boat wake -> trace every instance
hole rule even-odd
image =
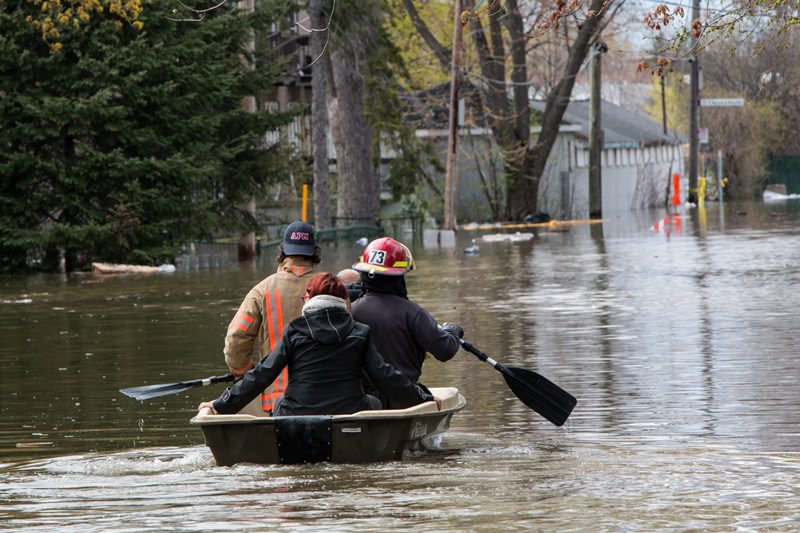
[[[412,461],[416,459],[423,459],[426,457],[439,457],[459,452],[461,448],[453,448],[446,443],[445,434],[436,434],[427,436],[421,439],[417,446],[413,448],[404,450],[402,454],[402,461]]]
[[[150,475],[168,473],[183,473],[216,467],[213,458],[205,446],[189,448],[178,448],[172,447],[143,449],[109,454],[94,454],[72,455],[28,462],[8,468],[12,470],[23,471],[34,471],[51,474],[70,475],[85,475],[103,477],[116,477],[130,475]]]

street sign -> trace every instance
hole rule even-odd
[[[698,140],[700,144],[708,144],[709,142],[709,129],[707,128],[699,128],[698,131]]]
[[[703,107],[742,107],[744,104],[744,98],[704,98],[700,100],[700,105]]]

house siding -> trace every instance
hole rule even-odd
[[[683,176],[684,148],[680,144],[654,147],[626,148],[607,148],[601,152],[602,170],[602,198],[603,216],[608,216],[618,212],[650,208],[667,205],[671,174],[678,172]],[[558,219],[581,219],[589,217],[589,151],[584,141],[573,134],[561,134],[553,149],[540,184],[539,195],[539,209]]]

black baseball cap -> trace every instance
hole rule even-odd
[[[302,221],[296,221],[287,226],[284,236],[284,254],[288,256],[295,255],[310,256],[314,256],[316,246],[315,231],[312,225]]]

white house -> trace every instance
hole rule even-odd
[[[670,176],[675,173],[684,174],[685,139],[673,131],[663,132],[663,126],[643,112],[633,111],[603,100],[601,105],[603,137],[602,162],[602,200],[604,217],[617,212],[665,205],[669,198]],[[589,116],[589,100],[574,100],[569,104],[540,182],[537,210],[560,220],[588,218]],[[460,129],[458,175],[458,221],[463,222],[492,220],[490,200],[504,202],[502,182],[502,162],[490,131],[477,110],[462,106],[463,123],[472,125]],[[416,125],[418,137],[433,141],[444,163],[448,138],[446,96],[450,91],[447,83],[422,92],[405,95],[406,117]],[[443,210],[441,205],[428,205],[429,210],[438,218]],[[545,101],[532,102],[534,112],[544,112]],[[478,90],[466,83],[461,92]],[[444,175],[437,175],[435,180],[443,187]],[[540,132],[539,127],[533,127],[531,133],[535,138]],[[434,201],[435,195],[424,195],[430,203]]]
[[[666,205],[669,198],[670,176],[674,173],[684,174],[685,138],[670,130],[664,135],[662,125],[647,116],[602,100],[601,109],[601,124],[603,132],[603,148],[601,158],[603,216],[625,210],[633,210]],[[571,101],[563,118],[561,132],[548,160],[539,188],[539,209],[558,219],[576,219],[588,217],[589,195],[589,104],[588,100]],[[544,102],[534,102],[534,108],[544,111]]]

